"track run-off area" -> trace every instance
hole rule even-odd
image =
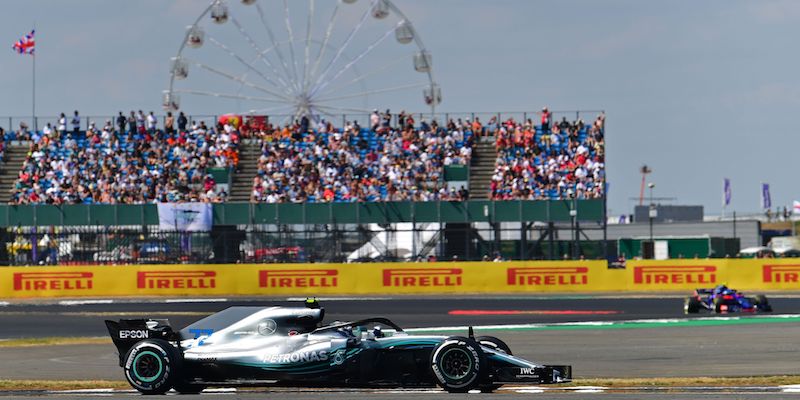
[[[778,395],[794,396],[800,382],[800,341],[800,295],[768,294],[776,313],[771,314],[683,315],[683,294],[582,296],[400,297],[320,298],[320,303],[326,310],[325,322],[352,320],[373,316],[386,316],[402,326],[410,333],[466,335],[467,326],[473,326],[476,334],[494,335],[507,342],[516,355],[544,364],[572,364],[577,387],[509,387],[497,394],[507,398],[529,398],[534,395],[580,398],[588,396],[613,394],[614,398],[696,398],[701,392],[704,398],[758,398]],[[180,328],[207,315],[235,305],[300,305],[303,298],[280,298],[140,299],[43,300],[0,303],[0,359],[15,361],[0,363],[0,380],[124,380],[111,340],[95,339],[108,336],[102,320],[126,318],[168,318],[175,328]],[[413,394],[415,399],[447,397],[438,391],[368,391],[269,389],[265,391],[217,391],[202,394],[213,397],[259,398],[278,390],[281,398],[405,398]],[[775,385],[733,386],[709,384],[697,386],[696,377],[719,377],[784,376],[798,375],[795,383],[790,377]],[[670,388],[648,387],[597,387],[581,383],[611,378],[646,379],[661,377],[678,378]],[[33,397],[84,398],[88,396],[130,396],[134,393],[118,389],[111,392],[0,392],[0,397]],[[50,337],[87,338],[85,343],[39,346],[15,346],[23,338],[33,340]]]

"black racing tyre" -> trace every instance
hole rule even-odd
[[[693,296],[685,298],[684,309],[685,314],[699,313],[700,308],[701,304],[700,300]]]
[[[181,394],[198,394],[202,392],[206,387],[206,385],[193,383],[189,383],[184,381],[180,381],[175,383],[173,388],[177,392]]]
[[[769,303],[768,298],[764,295],[756,295],[754,298],[754,302],[759,311],[768,312],[773,312],[772,307]]]
[[[510,348],[505,342],[498,338],[491,336],[479,336],[474,339],[482,346],[491,348],[495,350],[509,355],[513,355],[513,354]],[[488,383],[479,385],[479,388],[482,393],[490,393],[496,390],[502,386],[502,384],[489,384]]]
[[[178,350],[167,341],[159,339],[142,340],[132,346],[124,358],[124,372],[127,380],[132,387],[143,394],[162,394],[170,390],[176,381],[180,369],[181,359]]]
[[[721,313],[722,311],[722,306],[724,303],[722,298],[720,297],[716,297],[713,299],[714,311],[717,313]]]
[[[476,388],[484,381],[487,374],[488,365],[485,356],[479,344],[475,340],[463,337],[454,336],[446,339],[434,348],[431,354],[431,371],[438,385],[449,392],[454,393],[464,393]]]

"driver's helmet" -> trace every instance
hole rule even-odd
[[[714,288],[714,294],[722,294],[729,291],[729,289],[726,284],[727,283],[721,283],[721,284]]]
[[[349,337],[354,337],[355,335],[353,332],[353,327],[351,326],[345,326],[336,330],[344,337],[351,338]]]

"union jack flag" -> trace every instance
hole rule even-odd
[[[34,54],[35,48],[35,40],[34,38],[35,30],[32,30],[31,32],[13,44],[12,48],[19,54]]]

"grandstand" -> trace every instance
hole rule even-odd
[[[448,259],[606,257],[604,242],[580,242],[579,232],[589,229],[604,230],[604,115],[585,125],[577,112],[573,122],[533,124],[529,118],[516,119],[492,116],[484,126],[476,116],[444,116],[444,122],[373,112],[360,127],[355,118],[342,117],[340,127],[326,120],[273,124],[269,117],[190,119],[178,129],[139,123],[106,124],[100,129],[87,117],[85,130],[7,131],[3,136],[6,154],[0,181],[10,190],[3,225],[13,227],[6,239],[9,263],[43,262],[36,249],[46,230],[48,239],[59,244],[58,258],[50,254],[47,262],[89,262],[112,263],[183,260],[196,262],[417,260],[432,257]],[[207,233],[172,232],[159,227],[153,203],[222,203],[226,206],[213,208],[214,227]],[[378,204],[374,207],[332,207],[339,203]],[[141,259],[143,247],[160,254]],[[414,205],[432,201],[433,208]],[[127,251],[113,253],[119,245]]]
[[[604,174],[604,116],[602,114],[589,126],[580,119],[536,126],[528,119],[523,123],[510,118],[499,125],[495,116],[485,127],[476,119],[447,119],[447,125],[439,126],[435,120],[429,123],[375,112],[370,119],[371,128],[347,120],[341,128],[323,120],[314,127],[300,120],[282,127],[271,124],[268,117],[260,117],[258,126],[221,124],[209,127],[196,121],[181,130],[147,129],[141,124],[114,126],[109,119],[101,130],[92,123],[85,131],[73,132],[47,130],[30,134],[8,130],[3,140],[13,143],[0,183],[6,183],[15,176],[9,201],[13,204],[137,204],[157,202],[219,202],[228,200],[272,203],[289,202],[421,201],[481,199],[510,200],[543,200],[603,198]],[[449,184],[447,171],[462,166],[473,166],[474,173]],[[493,160],[493,172],[489,174],[489,162]]]
[[[491,184],[491,197],[496,200],[524,199],[537,200],[571,198],[603,198],[604,188],[604,116],[600,115],[591,126],[587,126],[581,119],[569,123],[565,117],[551,128],[546,125],[532,125],[529,121],[524,124],[515,123],[512,119],[503,124],[504,128],[499,130],[496,139],[498,152],[496,166]]]
[[[469,163],[471,152],[472,131],[459,128],[448,130],[423,122],[419,127],[407,126],[390,126],[388,122],[373,128],[361,128],[349,122],[344,129],[334,129],[331,124],[322,124],[321,129],[303,132],[297,127],[287,127],[263,135],[261,146],[262,154],[258,161],[258,172],[254,180],[251,202],[316,202],[464,200],[464,195],[445,185],[443,169],[445,165],[465,165]]]
[[[28,150],[12,188],[10,201],[14,204],[96,204],[136,204],[154,202],[223,202],[228,194],[218,188],[209,168],[235,169],[238,164],[238,132],[231,130],[216,130],[199,123],[187,130],[167,133],[163,130],[147,130],[142,126],[136,131],[114,131],[110,123],[101,130],[89,129],[85,131],[71,132],[52,130],[46,134],[33,133]]]

